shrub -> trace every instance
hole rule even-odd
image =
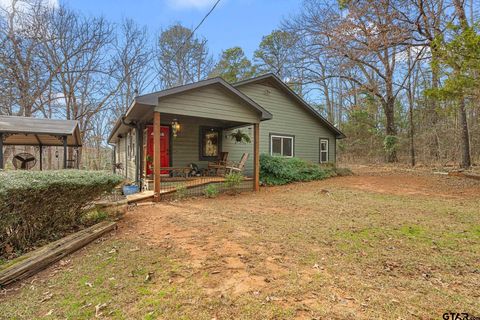
[[[214,198],[219,194],[219,190],[217,186],[213,184],[209,184],[204,190],[204,193],[205,197],[210,198]]]
[[[174,195],[175,195],[175,199],[180,200],[186,197],[187,195],[187,187],[183,184],[176,186],[176,191]]]
[[[311,181],[324,179],[336,175],[334,167],[323,167],[317,164],[313,163],[297,158],[274,157],[263,153],[260,157],[260,179],[264,185],[281,185],[297,181]]]
[[[225,180],[224,184],[227,189],[231,192],[234,193],[238,192],[238,188],[243,180],[244,180],[244,178],[242,174],[237,172],[232,172],[226,175],[225,176]]]
[[[4,256],[6,248],[23,251],[33,246],[40,241],[49,241],[59,238],[64,235],[66,231],[82,226],[82,220],[88,210],[87,205],[105,192],[109,192],[124,179],[120,176],[105,172],[97,171],[93,172],[76,170],[63,170],[61,171],[14,171],[0,172],[0,256]]]

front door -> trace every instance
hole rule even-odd
[[[160,139],[160,161],[161,167],[170,167],[170,126],[161,126]],[[147,175],[153,174],[153,161],[154,147],[153,126],[147,126],[147,162],[146,160],[147,166]],[[162,170],[160,174],[167,174],[170,172],[167,170]]]

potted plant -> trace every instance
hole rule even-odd
[[[147,154],[145,159],[147,163],[148,168],[151,170],[153,170],[153,157],[149,154]]]
[[[250,136],[242,131],[243,130],[238,129],[238,130],[234,132],[229,135],[232,140],[235,140],[235,143],[251,143],[251,141]]]

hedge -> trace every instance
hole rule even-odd
[[[97,171],[63,170],[61,171],[10,171],[0,172],[0,257],[4,256],[12,251],[21,252],[29,249],[39,242],[58,239],[70,230],[81,227],[87,205],[104,193],[109,192],[124,179],[120,176],[105,172]]]
[[[324,167],[314,163],[297,158],[292,158],[276,157],[264,154],[260,155],[260,179],[263,185],[281,185],[299,181],[311,181],[324,179],[336,175],[335,168],[332,166],[328,167]]]

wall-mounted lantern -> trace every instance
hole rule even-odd
[[[177,137],[178,133],[182,132],[181,131],[181,125],[177,119],[173,119],[173,120],[171,124],[173,135],[173,137]]]

